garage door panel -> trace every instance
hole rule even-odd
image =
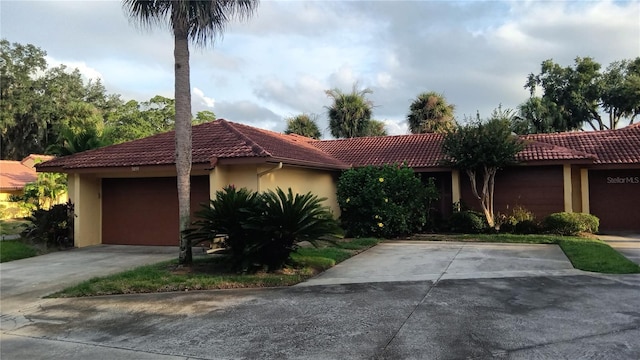
[[[600,219],[600,231],[640,231],[640,169],[632,169],[630,170],[589,170],[589,185],[590,213],[596,216]]]
[[[130,179],[103,179],[103,219],[102,223],[103,243],[108,244],[147,245],[159,245],[178,246],[178,207],[176,178],[132,178]],[[208,202],[209,192],[208,176],[192,177],[191,210],[192,214],[199,209],[199,203]]]

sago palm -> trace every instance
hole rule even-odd
[[[189,42],[193,41],[197,46],[205,46],[210,44],[223,33],[227,23],[234,18],[247,19],[254,11],[258,4],[258,0],[215,0],[199,1],[177,0],[123,0],[123,6],[130,18],[144,26],[164,25],[169,27],[174,36],[175,105],[176,115],[175,123],[176,155],[176,164],[178,191],[180,252],[179,259],[180,264],[189,265],[192,261],[192,257],[190,241],[180,234],[190,225],[190,179],[192,155],[190,71],[189,64]]]

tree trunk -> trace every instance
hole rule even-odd
[[[472,170],[466,170],[468,177],[469,177],[473,195],[479,200],[481,207],[486,218],[487,222],[490,227],[495,227],[493,208],[494,178],[497,169],[489,168],[485,168],[483,174],[483,184],[482,191],[479,193],[477,186],[476,171]]]
[[[179,264],[189,266],[192,262],[192,249],[190,240],[184,237],[183,232],[190,224],[190,177],[192,161],[192,143],[191,110],[190,76],[188,35],[186,27],[181,28],[174,21],[174,35],[175,83],[175,132],[177,184],[179,213],[179,237],[180,241]]]

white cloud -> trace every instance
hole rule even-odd
[[[193,102],[198,105],[207,107],[208,108],[214,108],[215,104],[215,100],[213,98],[209,97],[206,96],[203,91],[198,88],[194,87],[192,90],[192,102]]]
[[[639,56],[640,1],[349,1],[340,1],[262,1],[252,20],[230,24],[224,36],[211,48],[191,51],[192,87],[194,91],[194,108],[215,106],[216,115],[274,129],[284,129],[283,117],[308,112],[320,114],[321,129],[326,123],[324,107],[329,101],[323,90],[336,87],[349,92],[354,82],[375,92],[369,96],[375,105],[374,118],[385,119],[389,133],[406,133],[404,118],[413,98],[422,91],[440,91],[455,105],[457,118],[479,112],[484,116],[501,103],[506,107],[515,107],[529,96],[523,86],[528,74],[539,71],[540,63],[550,57],[564,66],[571,65],[575,56],[592,56],[605,67],[612,61]],[[130,24],[118,1],[74,2],[74,7],[62,1],[40,2],[7,1],[2,3],[2,33],[9,41],[39,45],[53,58],[76,64],[88,76],[100,76],[108,90],[145,101],[155,94],[173,97],[173,42],[167,29],[142,30]]]
[[[75,61],[59,60],[54,58],[50,56],[45,56],[45,58],[49,67],[56,67],[60,65],[64,65],[70,70],[78,69],[81,75],[87,80],[101,80],[105,77],[96,69],[88,65],[83,61]]]

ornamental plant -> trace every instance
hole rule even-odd
[[[362,237],[367,236],[374,236],[388,238],[406,235],[420,231],[428,221],[431,205],[438,197],[438,192],[431,177],[425,185],[414,173],[413,170],[404,165],[386,165],[381,167],[369,166],[347,170],[341,176],[338,182],[337,191],[338,201],[342,212],[341,219],[342,225],[348,236]]]
[[[228,237],[223,244],[231,268],[235,270],[250,271],[265,269],[272,271],[282,268],[289,259],[290,254],[297,249],[299,241],[307,241],[316,246],[316,239],[330,240],[340,234],[341,230],[332,215],[330,209],[322,205],[326,198],[320,198],[310,192],[305,194],[294,194],[290,187],[287,192],[279,188],[259,194],[245,188],[237,189],[231,185],[216,193],[216,198],[196,213],[198,220],[194,222],[192,228],[183,232],[193,245],[205,241],[211,241],[222,233]]]

